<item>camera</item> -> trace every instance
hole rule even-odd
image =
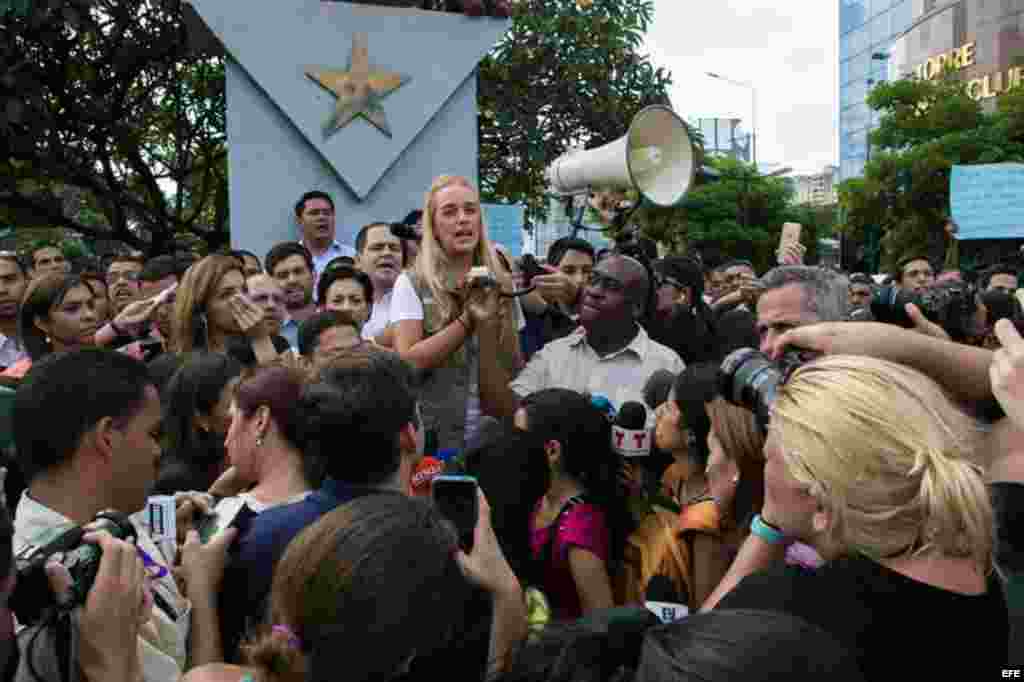
[[[400,239],[419,242],[421,238],[414,226],[401,223],[391,223],[390,228],[392,235]]]
[[[520,268],[523,278],[523,286],[528,287],[530,286],[534,277],[546,274],[547,273],[532,254],[524,254],[520,259]]]
[[[876,321],[912,328],[914,324],[905,311],[906,304],[913,303],[928,320],[942,327],[953,340],[962,341],[977,334],[976,314],[977,310],[977,298],[975,289],[968,284],[960,282],[948,282],[934,286],[919,294],[904,291],[894,286],[883,287],[876,292],[872,298],[870,305],[872,315]]]
[[[33,543],[15,557],[17,576],[16,589],[8,601],[19,623],[28,626],[36,624],[59,605],[45,573],[45,565],[53,558],[57,558],[68,570],[72,579],[71,601],[62,606],[70,608],[84,604],[96,578],[101,558],[101,550],[98,545],[82,542],[83,536],[90,532],[105,531],[115,538],[127,541],[135,541],[136,532],[127,515],[113,511],[105,511],[97,514],[89,527],[77,526],[54,535],[55,531],[45,531],[38,539],[41,544]]]
[[[752,348],[741,348],[729,354],[721,364],[718,377],[720,394],[729,402],[749,410],[753,412],[762,431],[766,433],[770,422],[770,412],[779,388],[796,368],[813,359],[813,355],[807,351],[791,350],[786,351],[777,363],[760,351]]]
[[[497,281],[493,274],[485,267],[473,267],[467,275],[467,286],[472,289],[483,289],[497,286]]]

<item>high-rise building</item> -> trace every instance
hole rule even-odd
[[[865,101],[872,86],[882,81],[908,77],[932,79],[940,77],[946,68],[952,68],[956,77],[968,83],[969,93],[992,108],[997,96],[1024,79],[1024,0],[839,0],[839,43],[840,180],[860,176],[869,157],[868,134],[878,123],[878,115],[870,110]]]
[[[752,159],[752,136],[741,128],[741,119],[721,118],[700,118],[697,123],[702,134],[705,153],[726,156],[750,163]]]
[[[791,176],[787,179],[792,181],[796,203],[820,206],[834,204],[836,200],[836,174],[837,168],[833,166],[826,166],[821,173],[806,175]]]
[[[888,78],[888,56],[895,36],[908,29],[913,22],[916,8],[921,13],[925,0],[839,0],[839,133],[840,179],[861,176],[868,155],[867,134],[878,122],[877,115],[868,108],[865,99],[872,85]]]

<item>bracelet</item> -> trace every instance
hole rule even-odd
[[[782,544],[786,541],[786,537],[782,531],[765,521],[759,513],[752,518],[750,529],[752,533],[768,543],[774,545]]]
[[[122,329],[118,328],[115,321],[111,320],[108,324],[114,332],[116,336],[129,336]]]

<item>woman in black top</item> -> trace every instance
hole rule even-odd
[[[902,679],[908,671],[920,678],[949,665],[950,655],[978,670],[1008,664],[1008,618],[1004,596],[993,568],[994,517],[981,470],[973,461],[980,432],[972,420],[953,406],[937,383],[904,366],[871,358],[835,355],[801,367],[777,391],[765,450],[765,501],[736,560],[704,607],[780,610],[796,615],[832,633],[853,650],[867,679]],[[789,541],[800,540],[814,546],[827,563],[816,571],[778,565]]]

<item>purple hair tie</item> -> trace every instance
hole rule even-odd
[[[302,647],[301,640],[289,626],[285,625],[272,625],[272,633],[286,636],[289,646],[299,651]]]

